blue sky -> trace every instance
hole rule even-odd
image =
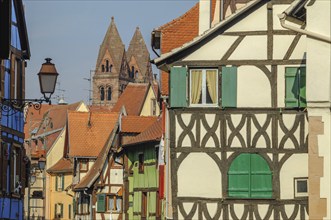
[[[156,57],[150,48],[150,34],[153,29],[162,25],[181,15],[191,8],[199,0],[148,0],[144,1],[136,0],[105,0],[101,1],[73,0],[24,0],[27,26],[31,52],[31,57],[26,69],[26,98],[37,98],[41,97],[37,75],[43,62],[46,57],[52,58],[60,75],[58,80],[61,84],[56,87],[64,91],[65,100],[70,103],[76,102],[82,100],[87,103],[88,102],[89,82],[83,78],[89,78],[90,70],[94,69],[100,44],[110,23],[112,15],[114,16],[117,27],[123,41],[127,48],[137,26],[139,26],[151,54],[151,58]],[[58,90],[54,96],[61,95],[62,91]],[[52,103],[57,103],[56,99]]]

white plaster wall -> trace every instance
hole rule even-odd
[[[292,42],[295,37],[294,35],[274,35],[273,38],[274,49],[273,52],[273,58],[276,59],[284,59],[284,57],[290,46]],[[279,21],[278,22],[279,24]]]
[[[177,174],[178,178],[178,197],[192,197],[217,198],[222,198],[222,190],[221,173],[217,165],[212,158],[211,158],[205,153],[190,153],[179,166]]]
[[[110,172],[110,178],[111,184],[123,184],[123,170],[121,169],[111,169]]]
[[[294,178],[297,177],[308,177],[308,154],[294,154],[285,162],[280,171],[280,199],[293,199],[294,197]]]
[[[269,81],[267,77],[261,70],[256,67],[252,66],[241,66],[238,68],[237,81],[237,107],[271,107],[271,89]]]
[[[265,60],[267,59],[267,36],[246,36],[244,39],[230,57],[229,60],[254,60],[258,59]]]
[[[263,30],[267,30],[267,11],[266,9],[267,5],[265,5],[261,7],[253,13],[249,15],[240,21],[235,25],[228,29],[227,32],[240,31],[250,31]]]

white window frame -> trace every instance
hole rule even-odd
[[[297,197],[308,197],[309,186],[308,177],[300,177],[298,178],[294,178],[294,196]],[[298,192],[298,181],[306,181],[307,185],[307,192]]]
[[[191,70],[190,68],[189,83],[189,106],[192,107],[218,107],[219,93],[218,89],[219,73],[218,69],[214,68],[192,68]],[[192,73],[192,69],[193,71],[200,70],[202,71],[202,103],[200,104],[193,104],[191,103],[192,97],[191,98],[192,92],[192,79],[191,75]],[[206,71],[208,70],[215,70],[216,72],[217,78],[215,83],[216,83],[216,91],[217,99],[216,97],[217,102],[215,103],[210,104],[206,103],[207,88],[206,81]]]

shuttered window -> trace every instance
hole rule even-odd
[[[237,105],[237,67],[231,66],[233,67],[222,67],[222,73],[221,71],[222,77],[222,81],[221,85],[222,89],[222,107],[236,107]]]
[[[285,70],[285,87],[286,85],[285,92],[285,106],[290,108],[301,107],[306,107],[306,67],[287,67]]]
[[[97,197],[97,212],[105,212],[106,207],[105,204],[106,198],[105,194],[98,194]]]
[[[230,167],[228,173],[228,196],[234,198],[272,198],[272,173],[267,163],[260,155],[256,154],[241,154],[235,158]]]
[[[187,105],[187,69],[184,67],[173,67],[171,68],[170,77],[170,106],[173,107],[186,107]]]

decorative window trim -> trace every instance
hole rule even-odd
[[[80,160],[79,163],[79,171],[82,172],[87,172],[89,169],[89,164],[88,160]],[[85,165],[87,166],[84,166]]]

